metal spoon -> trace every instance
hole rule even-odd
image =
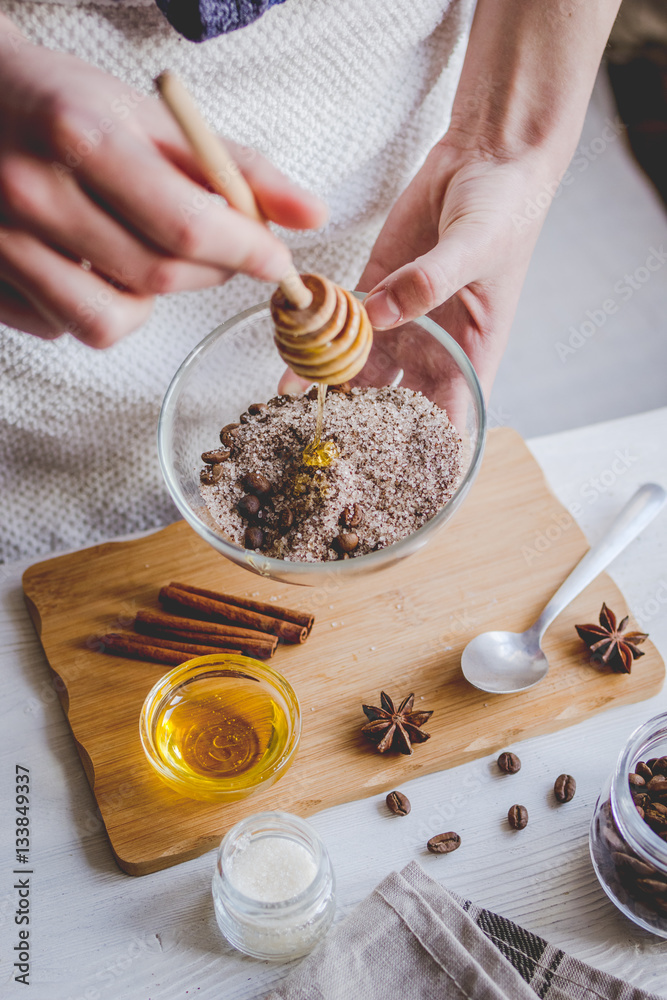
[[[605,536],[589,550],[551,599],[535,623],[523,633],[503,632],[499,631],[483,633],[472,640],[463,650],[461,664],[464,675],[472,685],[486,692],[502,694],[523,691],[540,682],[547,674],[548,662],[541,648],[541,640],[547,628],[568,604],[607,567],[610,562],[650,523],[664,505],[667,494],[660,485],[649,483],[641,486],[611,524]]]

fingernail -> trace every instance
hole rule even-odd
[[[364,303],[372,325],[378,329],[384,329],[393,326],[402,319],[402,312],[393,294],[386,288],[367,297]]]

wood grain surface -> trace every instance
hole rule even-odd
[[[119,866],[132,875],[148,873],[196,856],[213,847],[232,824],[249,812],[278,808],[305,815],[338,803],[388,790],[413,777],[464,763],[524,738],[574,724],[612,705],[639,701],[660,691],[665,665],[650,641],[631,675],[615,675],[591,663],[572,626],[595,620],[603,599],[621,616],[628,611],[621,593],[608,576],[600,576],[550,627],[544,645],[551,667],[545,681],[527,693],[493,697],[467,685],[460,671],[460,652],[472,636],[491,628],[525,629],[586,550],[586,540],[574,520],[550,492],[540,470],[520,437],[508,428],[491,432],[482,469],[466,503],[430,548],[388,570],[347,585],[333,580],[330,588],[297,588],[253,576],[221,558],[182,521],[140,540],[106,544],[37,564],[26,571],[23,584],[28,607],[57,680],[57,687]],[[291,681],[301,702],[303,735],[294,765],[279,783],[240,802],[212,805],[181,797],[161,783],[143,757],[138,731],[139,712],[145,696],[165,668],[96,653],[94,635],[128,625],[139,607],[157,607],[157,590],[172,579],[315,612],[316,624],[306,645],[280,648],[271,663]],[[426,727],[433,737],[410,756],[380,755],[360,736],[362,702],[377,704],[381,688],[398,698],[414,690],[417,707],[435,710]]]

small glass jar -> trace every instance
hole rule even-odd
[[[266,812],[253,815],[239,822],[226,834],[219,848],[212,887],[216,918],[222,934],[237,949],[256,958],[272,961],[289,960],[307,954],[326,933],[333,919],[335,908],[335,878],[326,848],[313,828],[299,817],[283,812]],[[255,899],[237,873],[240,858],[245,863],[251,855],[261,858],[256,870],[257,881],[265,877],[267,890],[255,893],[265,898]],[[290,890],[301,860],[309,881],[294,894]],[[288,854],[286,870],[283,874],[271,854],[277,850]],[[280,890],[284,873],[285,890]],[[247,870],[244,876],[247,885]]]
[[[629,777],[640,762],[667,755],[667,712],[651,719],[634,731],[619,756],[615,770],[603,789],[596,805],[590,829],[590,850],[594,869],[602,887],[614,904],[635,924],[661,937],[667,937],[667,844],[639,814],[635,798],[641,794],[640,789],[630,790]]]

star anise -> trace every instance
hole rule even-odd
[[[412,743],[422,743],[429,739],[430,735],[422,731],[420,727],[432,716],[432,711],[413,712],[414,694],[408,695],[396,709],[392,699],[383,691],[381,695],[381,707],[362,705],[363,711],[370,721],[361,728],[364,735],[376,743],[376,748],[381,754],[392,748],[404,754],[412,754]]]
[[[648,634],[628,630],[629,615],[625,617],[617,624],[616,615],[603,603],[599,618],[600,624],[575,625],[578,634],[596,658],[609,665],[616,673],[630,673],[633,660],[645,654],[637,647],[648,638]]]

